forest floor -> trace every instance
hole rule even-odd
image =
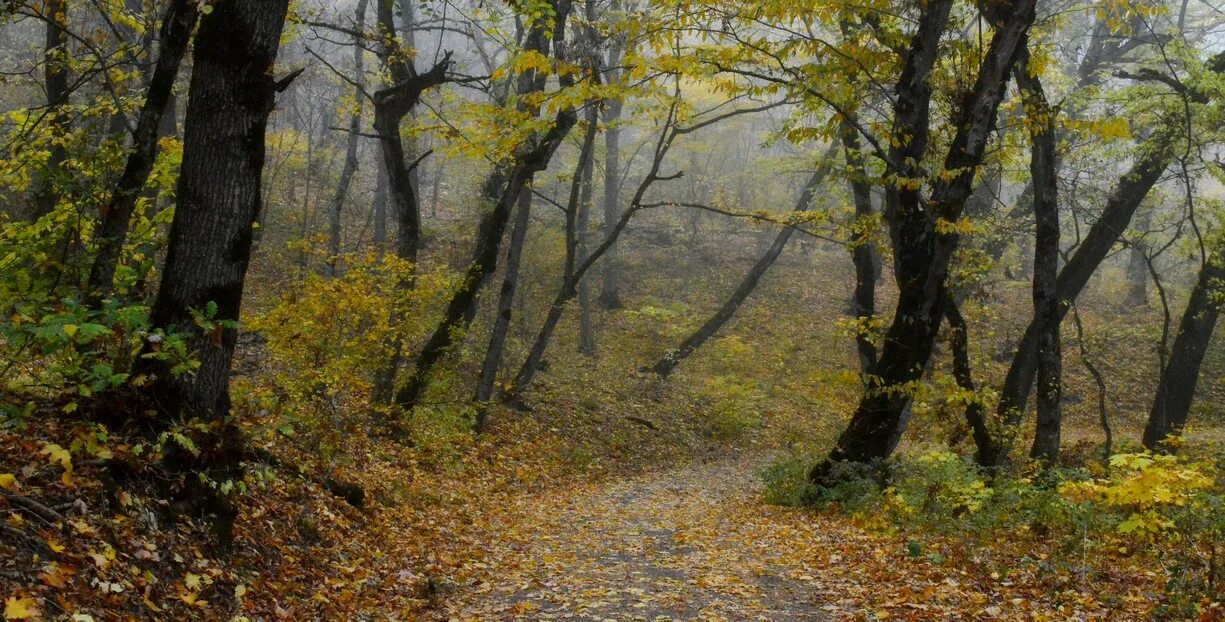
[[[1145,614],[1099,603],[1091,586],[1058,586],[1018,565],[1001,573],[983,559],[962,559],[948,548],[949,557],[909,555],[906,541],[860,528],[844,516],[764,504],[758,474],[770,456],[752,454],[723,457],[542,496],[531,496],[503,522],[489,525],[486,559],[467,568],[442,592],[438,620],[575,620],[601,622],[683,620],[726,621],[870,620],[1145,619]]]

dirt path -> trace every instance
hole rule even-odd
[[[839,608],[831,604],[834,587],[817,581],[804,547],[819,545],[795,511],[762,507],[757,476],[762,460],[735,459],[692,465],[616,482],[594,491],[578,491],[528,501],[526,526],[514,527],[510,522],[489,554],[447,598],[446,617],[453,620],[566,620],[587,621],[726,620],[817,621],[830,619]]]

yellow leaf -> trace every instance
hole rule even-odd
[[[188,589],[197,590],[201,588],[201,577],[193,573],[187,573],[184,579],[184,584]]]
[[[74,324],[67,324],[63,326],[63,330],[66,335],[71,338],[78,332],[78,326]]]
[[[0,488],[4,488],[10,490],[16,490],[20,488],[14,475],[7,473],[0,473]]]
[[[46,443],[40,453],[47,456],[50,462],[59,464],[65,470],[61,477],[61,481],[67,486],[73,486],[71,476],[73,469],[72,461],[70,452],[57,444],[51,443]]]
[[[39,611],[35,599],[31,597],[9,597],[5,602],[4,615],[6,620],[14,620],[31,619],[39,616]]]

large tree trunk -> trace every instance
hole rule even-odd
[[[1109,198],[1103,211],[1059,274],[1056,285],[1058,298],[1057,315],[1060,323],[1092,275],[1128,225],[1137,208],[1173,159],[1170,131],[1162,130],[1141,146],[1138,158],[1129,171],[1125,173]],[[979,453],[978,460],[982,466],[999,467],[1007,462],[1015,429],[1022,419],[1039,362],[1044,323],[1033,317],[1016,349],[1002,388],[996,417],[1008,428],[1003,436],[994,442],[991,451]]]
[[[365,51],[361,35],[354,35],[354,94],[356,107],[349,120],[345,162],[339,177],[329,216],[329,234],[328,257],[325,274],[335,277],[341,245],[341,227],[343,206],[349,192],[350,186],[358,165],[358,150],[365,99],[365,80],[364,59]],[[364,26],[368,0],[359,0],[356,10],[355,23],[359,32]]]
[[[922,201],[916,186],[891,189],[890,224],[895,252],[895,271],[900,292],[897,307],[876,367],[876,386],[865,392],[853,417],[826,461],[816,466],[811,473],[813,481],[824,485],[834,463],[844,461],[866,463],[886,458],[893,452],[908,422],[911,400],[906,387],[918,380],[929,363],[936,334],[944,315],[943,294],[947,270],[958,243],[957,233],[937,230],[936,221],[956,222],[960,219],[1002,100],[1017,51],[1034,17],[1034,0],[1018,0],[1009,6],[980,65],[973,90],[965,102],[942,168],[952,175],[936,176],[929,201]],[[946,26],[951,2],[928,2],[898,82],[894,124],[903,135],[893,141],[891,164],[902,178],[918,178],[916,167],[926,151],[930,89],[927,80],[938,53],[938,42]]]
[[[533,135],[520,144],[508,163],[499,165],[485,182],[481,195],[491,206],[481,217],[471,260],[461,284],[448,303],[442,319],[419,354],[411,374],[396,394],[395,401],[400,408],[408,411],[417,404],[429,383],[429,377],[435,366],[450,350],[470,324],[475,313],[477,296],[496,268],[504,232],[519,195],[530,183],[535,174],[546,169],[553,155],[578,119],[572,106],[559,111],[548,130]],[[552,0],[554,10],[552,42],[557,60],[565,62],[565,29],[571,6],[570,0]],[[546,55],[549,49],[549,37],[542,25],[535,25],[526,39],[525,48]],[[543,76],[529,71],[520,77],[518,91],[521,96],[542,91],[545,85]],[[573,77],[567,73],[558,77],[564,88],[573,84]]]
[[[154,370],[148,398],[159,413],[158,427],[166,427],[183,417],[197,417],[217,427],[196,442],[198,453],[177,452],[169,459],[176,469],[206,471],[213,482],[237,478],[241,444],[237,427],[228,422],[230,365],[235,345],[241,303],[252,243],[252,231],[261,210],[261,188],[267,120],[274,106],[275,93],[287,86],[272,76],[289,0],[221,0],[201,21],[195,47],[176,209],[170,232],[169,247],[158,293],[150,315],[152,326],[182,335],[200,364],[190,373],[173,374],[170,361],[148,361]],[[223,537],[232,523],[233,511],[221,498],[221,506],[206,508],[218,513]],[[208,495],[209,486],[197,486],[196,494]],[[200,313],[211,327],[200,327]]]
[[[1200,274],[1184,313],[1167,363],[1162,373],[1143,438],[1145,447],[1152,450],[1160,449],[1168,437],[1181,433],[1187,423],[1203,360],[1211,339],[1222,305],[1222,295],[1225,290],[1225,254],[1218,250],[1201,268]]]
[[[718,332],[735,314],[743,303],[755,289],[763,276],[778,259],[795,231],[794,227],[786,226],[779,231],[771,245],[752,267],[736,289],[712,317],[684,340],[678,347],[664,355],[650,370],[658,376],[666,378],[677,366]],[[818,166],[802,189],[793,208],[793,213],[802,213],[809,209],[815,194],[834,164],[838,148],[835,143],[827,150]]]
[[[1037,419],[1031,457],[1046,465],[1052,465],[1057,461],[1060,445],[1062,418],[1060,406],[1061,392],[1061,352],[1059,299],[1057,289],[1060,235],[1057,192],[1057,168],[1055,144],[1056,112],[1050,107],[1040,80],[1030,75],[1028,66],[1029,50],[1023,50],[1014,73],[1025,103],[1032,144],[1030,169],[1033,188],[1033,204],[1035,219],[1035,247],[1033,267],[1033,294],[1034,316],[1039,326]]]
[[[110,294],[118,261],[128,233],[130,222],[138,200],[156,161],[159,136],[163,134],[164,121],[167,111],[172,104],[172,90],[198,16],[198,4],[192,0],[174,0],[168,8],[162,22],[159,38],[159,52],[133,138],[132,151],[129,156],[123,173],[113,193],[111,202],[104,211],[95,234],[97,249],[90,273],[87,290],[89,299],[95,304]]]
[[[482,373],[475,392],[474,401],[478,408],[476,426],[478,432],[483,430],[487,414],[487,403],[493,395],[507,336],[512,318],[522,256],[530,223],[532,192],[524,191],[519,196],[517,209],[514,219],[507,255],[507,263],[499,296],[497,310],[482,368]]]

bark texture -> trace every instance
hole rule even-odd
[[[237,330],[230,328],[201,329],[193,315],[215,304],[216,312],[209,322],[238,321],[254,226],[261,210],[261,184],[265,153],[265,131],[278,89],[284,87],[271,76],[289,0],[224,0],[202,19],[196,43],[185,130],[183,158],[177,193],[178,203],[170,231],[168,252],[158,293],[151,311],[151,325],[187,336],[190,350],[198,354],[199,366],[194,373],[174,377],[167,371],[160,374],[154,386],[156,402],[166,417],[188,415],[218,419],[229,412],[228,379]]]

